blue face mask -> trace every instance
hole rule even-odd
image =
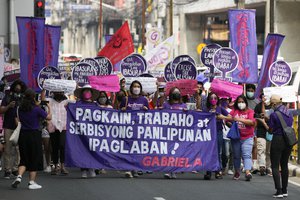
[[[250,98],[250,99],[254,97],[254,92],[250,92],[246,91],[248,92],[246,93],[248,98]]]

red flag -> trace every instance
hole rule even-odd
[[[133,43],[128,24],[127,20],[121,27],[112,37],[109,41],[99,53],[98,51],[98,56],[104,56],[108,58],[112,63],[114,65],[124,58],[128,55],[134,52],[134,47]]]

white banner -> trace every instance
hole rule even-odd
[[[274,94],[278,95],[282,97],[282,101],[285,102],[297,102],[296,91],[295,87],[291,86],[283,86],[281,87],[267,87],[263,89],[265,97],[269,100],[272,95]]]
[[[146,59],[149,71],[163,71],[166,65],[173,60],[173,56],[174,40],[174,36],[171,36],[161,43],[156,47],[146,54],[144,57]]]
[[[0,80],[3,76],[4,72],[4,37],[0,37]]]
[[[143,88],[143,92],[150,93],[154,93],[157,89],[157,83],[156,85],[157,80],[156,78],[144,77],[126,77],[126,89],[129,90],[131,83],[136,80],[140,82],[141,83]]]
[[[150,52],[153,49],[160,43],[161,43],[162,39],[162,30],[158,28],[149,28],[151,29],[147,30],[146,37],[146,53]]]
[[[46,79],[43,84],[43,88],[50,91],[57,92],[64,91],[65,93],[72,94],[76,88],[76,81],[72,80],[54,79]]]

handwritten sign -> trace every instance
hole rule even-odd
[[[265,99],[270,99],[270,97],[274,94],[276,94],[282,97],[282,101],[285,102],[295,102],[297,101],[297,97],[296,95],[297,93],[295,88],[293,87],[295,86],[283,86],[281,87],[266,87],[263,89],[264,95],[267,98]]]
[[[218,70],[222,72],[222,76],[217,78],[221,78],[221,79],[230,81],[233,79],[230,77],[226,77],[226,73],[227,73],[231,72],[235,70],[238,64],[238,56],[236,52],[232,49],[227,47],[222,47],[216,51],[213,57],[213,61],[214,67]]]
[[[210,44],[209,44],[202,49],[200,55],[200,59],[203,64],[204,65],[210,68],[210,73],[208,75],[210,78],[214,76],[214,70],[213,57],[216,51],[221,48],[221,46],[217,44],[214,43]]]
[[[99,65],[99,70],[98,75],[107,75],[111,74],[113,70],[113,66],[110,60],[107,58],[103,56],[98,56],[94,58],[98,63]]]
[[[72,80],[54,79],[47,79],[44,81],[43,88],[46,90],[56,92],[60,92],[62,91],[66,93],[72,94],[76,88],[76,81]]]
[[[59,62],[57,67],[59,70],[61,74],[61,78],[63,79],[67,79],[72,76],[71,75],[73,68],[80,62],[76,61],[71,61],[69,62]]]
[[[119,78],[118,75],[104,75],[102,76],[90,76],[88,77],[89,83],[92,87],[92,88],[96,89],[100,91],[115,92],[119,92],[120,90]]]
[[[89,84],[88,77],[89,76],[93,76],[97,75],[97,72],[94,67],[87,63],[79,63],[73,68],[72,73],[72,79],[76,81],[77,82],[79,86],[83,86],[87,84]]]
[[[100,67],[97,61],[93,58],[85,58],[81,60],[80,63],[82,62],[83,63],[87,63],[91,65],[96,71],[98,75],[100,72]]]
[[[43,88],[42,86],[44,81],[48,79],[61,79],[60,72],[57,68],[49,66],[42,68],[38,75],[37,82],[38,82],[38,86],[42,89]]]
[[[121,67],[121,73],[122,73],[124,77],[136,77],[143,73],[144,73],[146,67],[144,62],[142,58],[140,56],[134,55],[130,55],[128,56],[122,60],[120,65]]]
[[[176,78],[173,73],[171,69],[171,62],[167,64],[164,70],[164,74],[165,80],[169,82],[177,80],[176,79]]]
[[[194,95],[196,91],[197,87],[197,82],[196,80],[182,79],[183,80],[179,80],[171,82],[167,82],[166,89],[166,94],[169,95],[170,89],[174,87],[176,87],[180,89],[181,93],[182,96],[189,95]]]
[[[187,55],[179,55],[181,56],[177,56],[176,59],[175,57],[171,64],[171,69],[174,74],[175,70],[175,69],[178,64],[179,63],[183,61],[189,61],[193,63],[195,65],[196,65],[195,61],[191,56]]]
[[[146,77],[127,77],[126,80],[126,89],[129,90],[131,83],[136,80],[140,82],[141,83],[143,88],[143,92],[149,93],[149,94],[153,93],[157,90],[157,86],[156,84],[157,80],[156,78]]]
[[[292,77],[292,71],[290,66],[284,61],[276,61],[270,66],[269,71],[269,78],[272,83],[277,86],[282,86],[287,85],[290,81]]]
[[[189,61],[182,61],[177,64],[177,65],[174,72],[175,77],[177,80],[182,79],[196,79],[197,75],[197,72],[195,64]]]

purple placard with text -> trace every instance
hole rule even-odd
[[[171,62],[167,64],[164,70],[164,74],[165,80],[169,82],[173,81],[177,80],[176,79],[173,72],[172,73],[171,66]]]
[[[89,76],[96,76],[97,74],[97,72],[93,66],[87,63],[82,62],[84,63],[79,63],[73,68],[72,73],[72,80],[75,80],[78,84],[78,85],[82,87],[83,86],[89,84],[88,77]]]
[[[176,67],[175,70],[174,74],[176,79],[178,80],[183,79],[196,79],[197,75],[197,71],[194,63],[193,63],[189,61],[181,61],[183,62],[179,62]]]
[[[79,63],[87,63],[91,65],[96,71],[99,76],[101,74],[99,74],[100,72],[100,67],[97,61],[98,60],[96,60],[93,58],[86,58],[82,59]]]
[[[175,69],[178,63],[184,61],[189,61],[193,63],[195,65],[196,65],[195,61],[191,56],[187,55],[182,55],[178,56],[175,58],[174,59],[171,63],[171,69],[174,74],[175,70]]]
[[[73,104],[69,103],[67,109],[67,126],[65,155],[67,156],[65,160],[66,166],[74,167],[100,169],[123,170],[158,171],[164,172],[203,171],[216,171],[220,169],[220,164],[218,160],[217,145],[216,120],[214,113],[207,113],[192,111],[183,112],[179,110],[148,110],[145,114],[145,111],[120,111],[112,109],[104,109],[92,103],[90,104],[79,102]]]
[[[120,64],[121,72],[122,73],[124,77],[136,77],[145,72],[145,64],[143,60],[140,56],[132,55],[130,55],[128,56],[122,60]]]
[[[290,81],[292,77],[292,71],[290,66],[284,61],[276,61],[270,66],[269,73],[269,78],[272,83],[277,86],[282,86],[287,85]]]
[[[41,89],[43,89],[42,84],[43,86],[43,81],[47,79],[61,79],[60,71],[56,67],[48,66],[43,68],[42,68],[38,75],[38,79],[37,81],[40,88]]]
[[[99,65],[99,70],[98,75],[109,75],[111,74],[113,70],[113,66],[110,60],[107,58],[103,56],[96,56],[98,57],[93,58],[97,61]]]
[[[210,78],[210,80],[215,76],[214,73],[214,67],[213,60],[213,56],[216,51],[221,48],[221,46],[217,44],[214,43],[210,44],[209,44],[203,48],[200,54],[200,59],[203,64],[204,65],[210,68],[210,73],[206,76]]]

